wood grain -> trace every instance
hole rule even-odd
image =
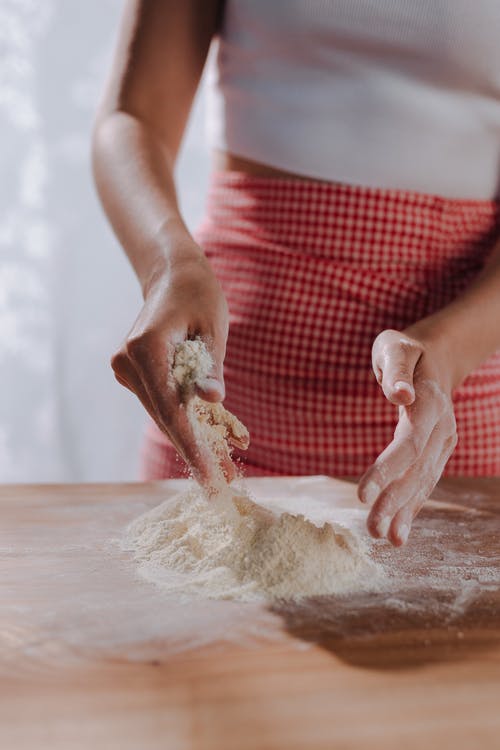
[[[148,658],[133,656],[125,643],[111,653],[89,643],[68,659],[68,646],[55,630],[51,638],[41,622],[30,619],[40,597],[45,596],[45,568],[33,564],[37,528],[42,542],[54,540],[54,556],[63,539],[76,539],[81,525],[99,511],[101,519],[126,513],[124,509],[156,504],[165,496],[166,484],[153,484],[3,487],[0,491],[0,586],[3,605],[0,615],[0,747],[17,750],[90,748],[107,749],[251,750],[359,748],[499,748],[500,735],[500,480],[455,480],[442,483],[434,505],[426,510],[405,562],[414,573],[415,586],[400,593],[398,608],[382,593],[298,604],[282,603],[270,607],[280,637],[238,644],[226,639],[186,650],[171,649],[167,643],[148,644]],[[464,547],[463,582],[473,580],[466,552],[470,548],[489,572],[488,584],[469,586],[470,595],[463,609],[447,620],[448,592],[419,589],[420,576],[430,563],[425,545],[431,550]],[[63,591],[64,570],[54,569],[54,592]],[[419,596],[419,607],[405,609],[400,602],[410,604]],[[68,618],[79,612],[68,599]],[[75,541],[73,555],[85,554]],[[88,626],[82,613],[82,631]]]

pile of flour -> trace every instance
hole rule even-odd
[[[275,514],[255,503],[245,491],[228,486],[220,472],[216,488],[208,492],[194,483],[192,488],[136,519],[129,527],[123,544],[124,548],[133,552],[141,574],[167,591],[189,596],[243,599],[290,599],[355,591],[372,587],[378,571],[360,540],[344,527],[331,523],[318,527],[301,515]],[[229,443],[244,445],[248,437],[245,427],[221,405],[210,405],[192,395],[188,411],[197,435],[217,463],[217,457],[230,450]],[[173,372],[181,388],[186,389],[200,377],[205,377],[212,364],[203,341],[196,339],[177,346]]]
[[[133,551],[142,575],[168,591],[214,598],[253,599],[298,598],[363,590],[372,586],[377,573],[377,566],[372,562],[360,541],[346,528],[330,523],[318,527],[301,515],[282,514],[277,516],[253,502],[249,497],[229,490],[226,495],[208,501],[194,485],[191,490],[167,501],[135,520],[128,529],[124,547]]]

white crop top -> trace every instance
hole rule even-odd
[[[385,188],[399,188],[458,198],[489,199],[500,197],[500,0],[227,0],[221,33],[213,40],[207,67],[208,94],[206,128],[209,145],[268,165],[310,177]]]

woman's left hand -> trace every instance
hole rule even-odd
[[[367,523],[370,533],[377,538],[385,537],[396,546],[404,544],[408,537],[413,520],[434,488],[457,443],[456,425],[451,397],[451,380],[446,360],[433,346],[403,332],[385,330],[375,338],[372,350],[372,364],[375,375],[387,399],[399,407],[399,420],[392,441],[365,473],[359,482],[358,494],[361,501],[372,506]]]

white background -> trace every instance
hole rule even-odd
[[[108,361],[138,313],[141,302],[138,284],[98,202],[90,172],[90,135],[93,118],[111,59],[123,0],[0,0],[0,482],[127,480],[137,478],[138,450],[146,417],[139,403],[115,381]],[[204,136],[204,94],[202,85],[193,109],[175,175],[182,213],[192,231],[202,216],[209,170],[209,155]]]

